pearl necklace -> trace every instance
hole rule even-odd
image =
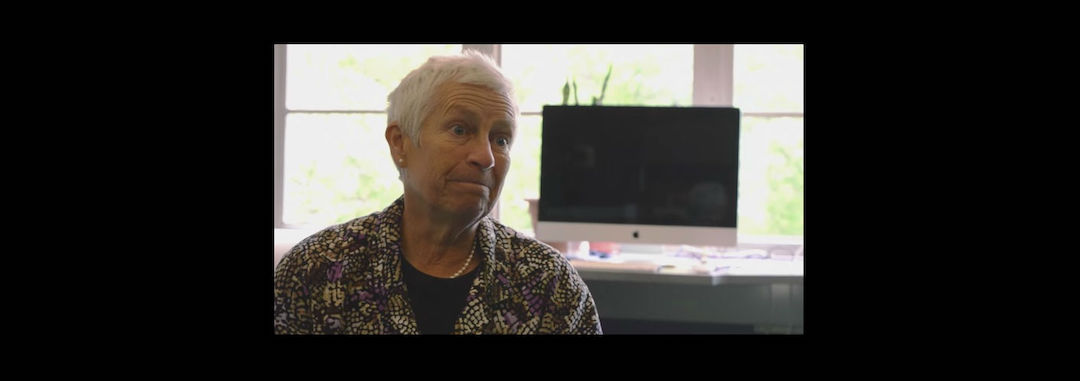
[[[467,267],[470,262],[473,255],[474,250],[470,250],[470,254],[462,268],[460,269],[449,278],[455,278],[459,276]]]

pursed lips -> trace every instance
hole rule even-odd
[[[475,184],[483,186],[486,188],[490,189],[490,186],[481,181],[456,179],[450,181],[457,182]]]

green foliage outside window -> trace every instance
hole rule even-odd
[[[802,154],[797,155],[774,142],[769,146],[774,156],[783,159],[777,163],[769,166],[768,170],[769,188],[769,195],[767,204],[768,218],[768,226],[761,234],[803,236],[803,158]],[[803,140],[800,139],[797,146],[797,151],[802,153]]]

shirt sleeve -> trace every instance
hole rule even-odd
[[[274,278],[274,334],[312,334],[314,326],[313,322],[312,309],[310,305],[310,289],[305,283],[306,276],[305,265],[307,254],[299,245],[288,252],[282,259],[275,271]]]

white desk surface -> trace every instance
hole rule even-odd
[[[803,263],[801,259],[792,261],[765,259],[743,259],[739,258],[710,260],[706,265],[695,259],[670,257],[653,254],[638,254],[622,253],[609,260],[586,260],[571,258],[570,262],[584,280],[601,280],[670,283],[697,285],[788,283],[803,284]]]

